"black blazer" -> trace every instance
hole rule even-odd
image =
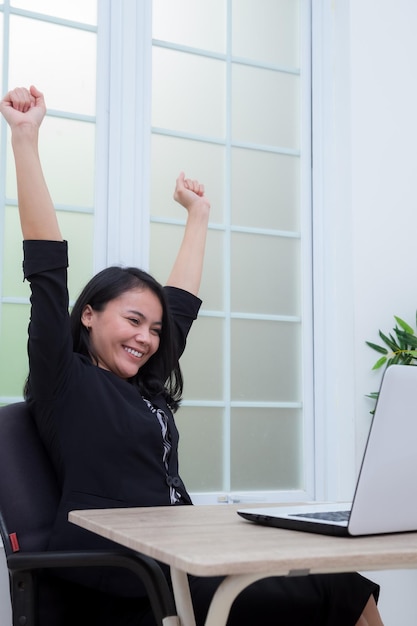
[[[67,522],[68,511],[75,509],[170,505],[169,481],[174,480],[183,504],[191,504],[191,500],[179,475],[178,460],[178,433],[172,413],[163,397],[147,398],[156,406],[162,409],[168,417],[172,448],[170,457],[168,477],[163,461],[163,445],[160,425],[156,417],[149,409],[135,386],[113,374],[96,366],[88,359],[73,352],[68,313],[67,268],[67,242],[25,241],[24,246],[24,274],[31,284],[31,315],[28,346],[31,389],[31,408],[41,436],[53,461],[61,481],[62,497],[55,525],[50,540],[50,549],[76,549],[108,546],[108,542]],[[202,302],[190,293],[171,287],[165,289],[177,331],[179,350],[183,350],[188,332]],[[88,574],[86,582],[105,590],[116,591],[111,585],[99,583]]]

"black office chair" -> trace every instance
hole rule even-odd
[[[71,623],[75,611],[77,618],[71,624],[90,624],[94,622],[94,602],[100,602],[98,593],[48,575],[49,568],[109,566],[128,569],[136,574],[146,588],[156,622],[160,625],[177,623],[174,599],[162,570],[156,561],[143,555],[126,551],[89,551],[70,552],[45,550],[59,500],[59,490],[53,469],[25,403],[21,402],[0,407],[0,533],[3,541],[9,573],[13,626],[61,626]]]

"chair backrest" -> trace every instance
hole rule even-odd
[[[41,441],[26,403],[20,402],[0,407],[0,530],[7,556],[15,551],[17,543],[21,551],[44,551],[46,547],[59,502],[59,490],[54,471]]]
[[[101,624],[101,605],[108,595],[56,577],[48,577],[48,568],[74,567],[79,568],[90,566],[125,568],[138,577],[138,584],[145,583],[157,623],[165,623],[165,616],[176,616],[173,597],[163,573],[155,561],[137,554],[127,554],[125,550],[96,551],[54,552],[46,551],[51,529],[55,519],[60,497],[60,492],[53,467],[46,452],[26,404],[22,402],[0,407],[0,533],[4,546],[10,575],[13,624],[39,624],[43,626],[65,626],[69,624]],[[13,554],[17,543],[19,547],[19,554]]]

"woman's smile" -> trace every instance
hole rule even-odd
[[[96,311],[89,304],[85,307],[82,317],[83,324],[89,329],[92,355],[99,367],[111,371],[122,378],[130,378],[136,375],[139,368],[143,366],[156,352],[159,348],[163,311],[161,303],[157,295],[148,288],[135,288],[125,292],[116,298],[109,301],[102,311]]]
[[[127,346],[124,346],[125,351],[137,358],[142,358],[144,353],[134,349]]]

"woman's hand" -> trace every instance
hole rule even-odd
[[[201,280],[209,215],[210,203],[204,195],[204,186],[196,180],[186,179],[182,171],[177,180],[173,198],[184,207],[188,213],[182,242],[166,285],[177,287],[197,295]]]
[[[39,129],[46,112],[46,108],[43,94],[32,85],[30,89],[22,88],[16,88],[6,94],[0,103],[0,111],[12,129],[13,130],[19,127],[30,126]]]
[[[0,101],[0,111],[10,126],[13,151],[15,160],[19,211],[23,238],[27,240],[51,240],[62,241],[62,237],[57,220],[54,207],[45,181],[39,156],[38,143],[39,128],[46,113],[46,108],[43,95],[36,87],[32,86],[28,89],[24,88],[17,88],[7,93],[5,97]]]
[[[174,200],[183,206],[188,211],[197,206],[201,209],[209,210],[210,204],[208,200],[204,195],[204,186],[199,181],[186,178],[184,172],[181,172],[176,181],[176,185],[174,193]]]

